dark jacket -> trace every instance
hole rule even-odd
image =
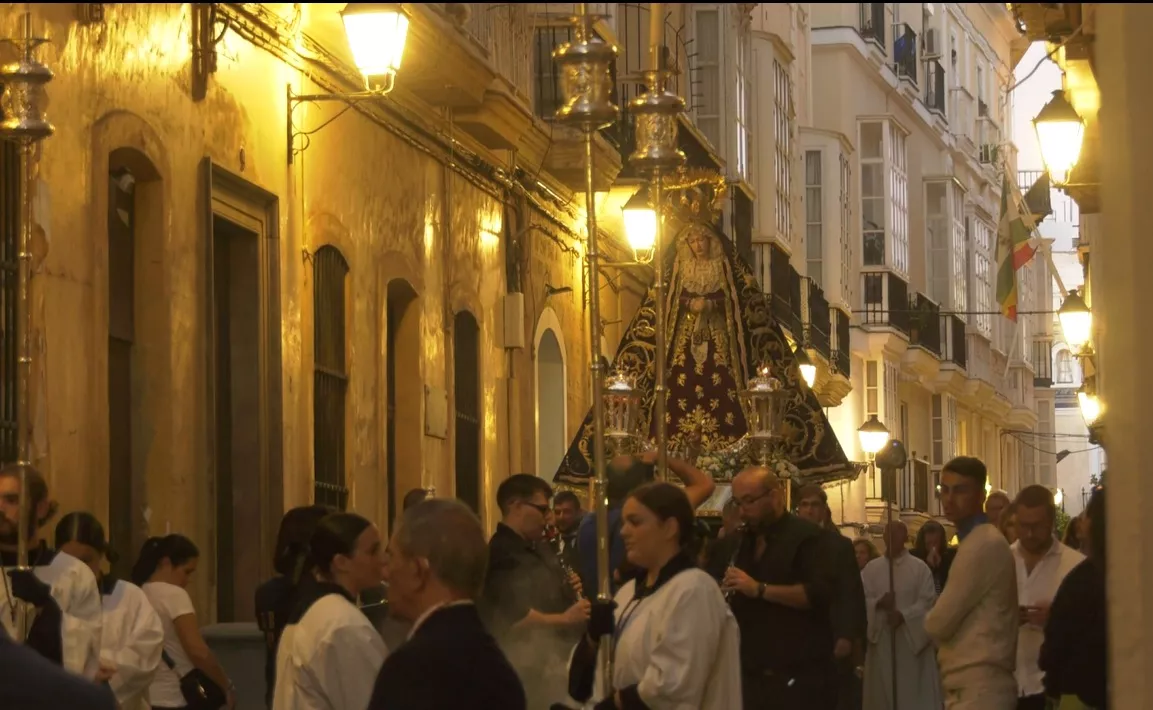
[[[856,559],[852,541],[837,530],[833,529],[823,531],[828,564],[832,565],[830,572],[835,579],[834,588],[834,596],[831,602],[831,619],[835,638],[861,642],[866,637],[867,617],[865,597],[861,575]]]
[[[1086,559],[1070,571],[1060,585],[1051,606],[1039,658],[1039,667],[1043,671],[1046,693],[1052,696],[1075,695],[1084,703],[1095,708],[1109,708],[1107,686],[1108,660],[1108,607],[1106,595],[1106,578],[1104,566],[1093,559]]]
[[[7,710],[115,710],[116,702],[110,689],[105,685],[98,685],[62,669],[29,648],[20,646],[9,638],[0,626],[0,708]]]
[[[527,701],[521,682],[493,638],[485,629],[474,605],[447,606],[432,613],[417,629],[412,638],[389,656],[380,670],[368,710],[445,710],[453,708],[468,708],[472,710],[527,710]]]

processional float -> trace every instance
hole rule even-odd
[[[0,66],[0,82],[5,87],[0,102],[4,115],[0,122],[0,135],[18,144],[20,164],[20,199],[16,319],[17,347],[17,415],[16,450],[20,489],[18,498],[17,569],[29,569],[29,536],[30,498],[28,494],[27,473],[31,465],[30,383],[32,356],[30,321],[31,308],[29,287],[32,274],[33,188],[36,170],[36,144],[54,133],[54,127],[45,116],[46,100],[45,86],[54,78],[53,71],[36,59],[36,50],[48,40],[33,36],[31,15],[27,13],[22,16],[22,37],[2,40],[17,47],[19,59]],[[20,642],[25,641],[28,631],[27,614],[16,632]]]

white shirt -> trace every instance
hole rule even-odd
[[[103,596],[103,626],[101,659],[115,667],[116,671],[109,683],[123,710],[141,710],[147,707],[148,691],[161,663],[161,654],[164,644],[164,628],[160,618],[149,602],[144,590],[129,582],[118,579],[110,594]]]
[[[1027,570],[1023,553],[1018,540],[1011,547],[1016,563],[1019,606],[1049,605],[1066,575],[1084,559],[1083,555],[1054,538],[1047,553],[1036,563],[1031,572]],[[1044,629],[1031,624],[1020,625],[1018,636],[1016,673],[1020,696],[1025,697],[1044,693],[1043,679],[1045,674],[1038,667],[1039,655],[1044,636]]]
[[[962,671],[978,668],[980,673],[1003,675],[1011,686],[1016,662],[1017,631],[1019,626],[1015,562],[1007,542],[996,526],[983,522],[976,526],[960,543],[945,586],[936,603],[925,617],[925,630],[938,646],[938,661],[943,687],[946,691],[957,689],[966,682]]]
[[[714,579],[700,569],[688,569],[673,576],[650,595],[634,603],[636,580],[627,582],[615,596],[619,638],[615,649],[614,687],[618,689],[636,685],[641,699],[652,710],[732,710],[742,706],[739,648],[740,636],[738,624]],[[605,690],[598,675],[596,696],[603,699]]]
[[[57,552],[48,565],[33,567],[36,577],[51,588],[51,594],[62,612],[61,630],[62,634],[63,668],[92,679],[99,670],[102,618],[100,592],[94,573],[85,563],[65,553]],[[20,639],[17,629],[31,624],[29,605],[16,601],[13,609],[16,613],[15,623],[8,611],[9,600],[6,592],[9,585],[0,585],[3,612],[0,620],[11,637]],[[7,582],[7,570],[0,570]]]
[[[388,651],[380,635],[360,610],[341,594],[333,593],[324,596],[310,606],[298,623],[288,625],[282,634],[277,655],[273,710],[364,710],[369,704],[377,675],[387,655]]]
[[[180,678],[190,672],[194,667],[183,648],[175,629],[174,620],[196,612],[185,588],[163,582],[151,582],[143,585],[142,590],[160,620],[163,632],[163,649],[176,667],[171,669],[162,659],[149,688],[148,696],[150,705],[162,707],[184,707],[186,702],[180,689]]]

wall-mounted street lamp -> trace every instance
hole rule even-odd
[[[1079,160],[1084,134],[1084,121],[1067,99],[1064,90],[1055,90],[1050,101],[1038,114],[1033,121],[1043,159],[1053,184],[1058,187],[1066,184],[1073,169]]]
[[[1080,354],[1088,345],[1092,335],[1092,314],[1089,308],[1077,290],[1071,290],[1066,297],[1058,311],[1058,317],[1065,340],[1075,354]]]
[[[889,441],[890,433],[886,426],[878,420],[874,413],[858,430],[858,436],[860,445],[863,452],[871,456],[876,455]]]
[[[799,371],[802,378],[810,389],[814,386],[816,380],[817,368],[809,356],[805,347],[800,346],[795,350],[794,354]]]
[[[289,164],[294,163],[294,155],[308,148],[308,137],[328,124],[327,123],[312,131],[299,131],[294,128],[292,118],[295,107],[303,102],[338,101],[351,105],[367,100],[382,99],[392,91],[395,85],[395,77],[401,65],[410,19],[401,3],[348,3],[341,14],[353,60],[365,83],[365,90],[361,92],[296,95],[289,84],[287,90],[287,159]],[[297,149],[295,139],[299,136],[304,138],[304,144]]]
[[[658,232],[657,213],[652,203],[648,186],[642,186],[625,204],[622,209],[623,219],[627,240],[634,253],[634,258],[639,262],[649,262],[653,257]]]
[[[1102,406],[1097,394],[1095,384],[1095,376],[1090,376],[1085,379],[1077,393],[1078,404],[1085,423],[1088,428],[1092,429],[1099,419],[1102,412]]]

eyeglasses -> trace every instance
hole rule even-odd
[[[540,512],[542,516],[546,516],[550,511],[550,507],[546,504],[536,504],[528,501],[524,501],[524,504],[533,508]]]

